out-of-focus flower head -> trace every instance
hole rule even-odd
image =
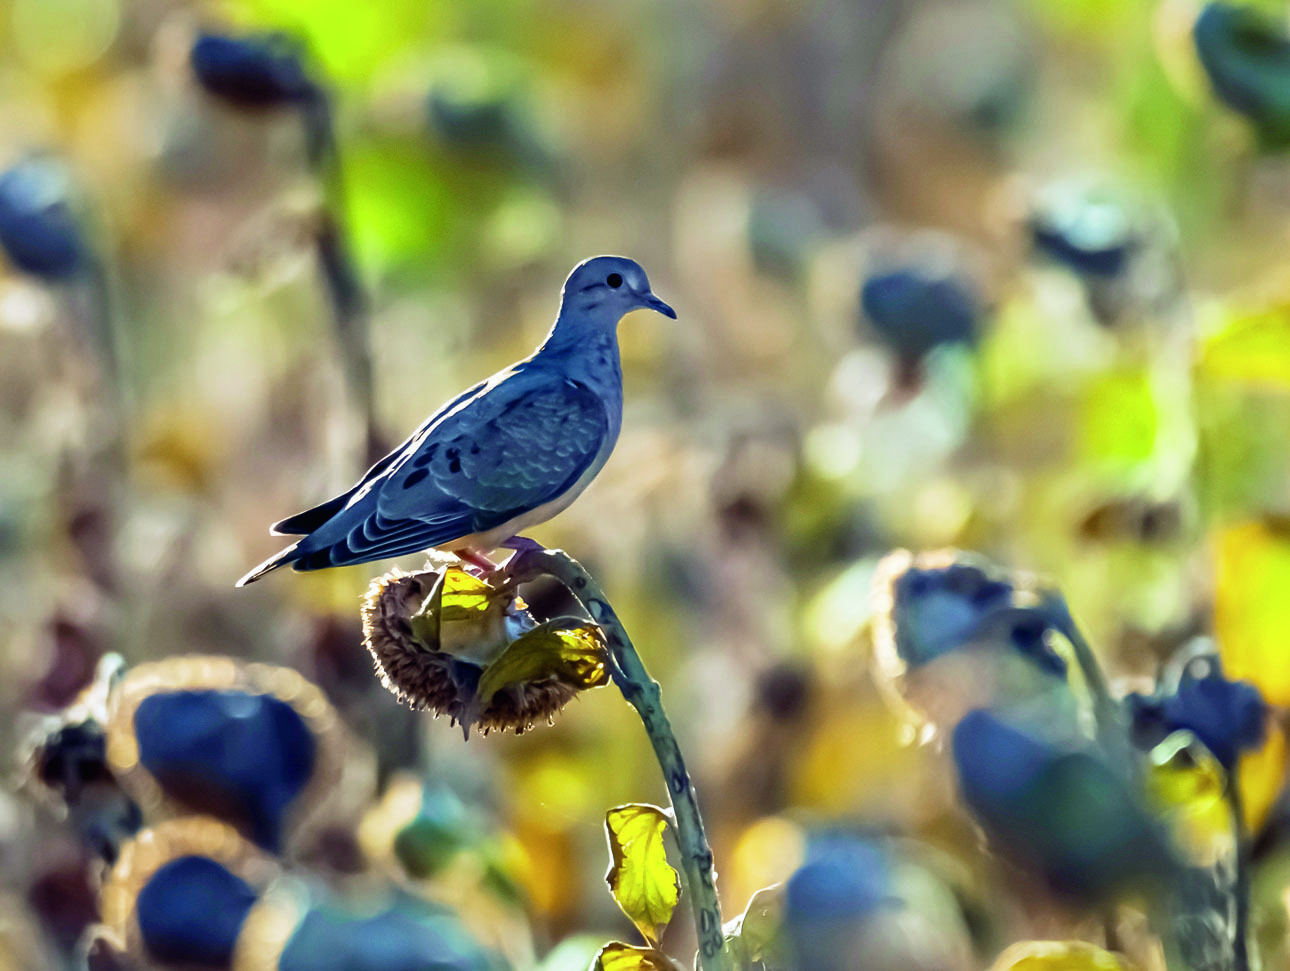
[[[108,699],[123,666],[119,655],[107,655],[99,664],[95,679],[65,711],[42,718],[27,738],[19,760],[24,767],[23,789],[60,818],[68,818],[82,843],[98,858],[109,863],[115,861],[120,844],[135,833],[143,823],[140,808],[119,785],[108,764],[106,727]]]
[[[1229,107],[1249,119],[1262,146],[1269,149],[1283,149],[1290,145],[1290,41],[1284,24],[1253,5],[1211,2],[1204,7],[1193,28],[1193,36],[1200,61],[1218,98]]]
[[[878,683],[921,718],[943,727],[954,724],[967,708],[1025,700],[1055,688],[1065,691],[1067,664],[1049,640],[1054,621],[1026,582],[994,567],[979,557],[953,551],[917,555],[901,550],[888,555],[879,565],[874,578],[874,655]]]
[[[454,790],[441,783],[430,784],[410,775],[399,775],[392,779],[380,801],[367,812],[359,826],[359,839],[368,858],[374,860],[391,860],[402,874],[415,880],[430,879],[449,871],[464,858],[469,858],[472,872],[478,876],[490,891],[511,902],[519,896],[513,855],[507,853],[515,848],[503,833],[490,826],[478,809],[467,806]]]
[[[932,4],[913,10],[889,50],[884,80],[893,85],[896,104],[916,119],[920,114],[933,114],[978,137],[996,138],[1015,125],[1023,116],[1034,85],[1035,58],[1030,41],[1015,14],[1007,7],[988,4],[954,5]]]
[[[1257,687],[1248,682],[1228,680],[1223,676],[1218,656],[1214,654],[1190,654],[1168,671],[1153,694],[1130,693],[1125,699],[1136,741],[1145,747],[1155,746],[1173,731],[1190,731],[1226,769],[1231,772],[1242,752],[1259,749],[1266,737],[1269,709]]]
[[[257,33],[238,36],[204,32],[195,41],[190,52],[190,63],[195,77],[205,91],[226,103],[245,110],[261,110],[310,104],[320,96],[320,89],[306,69],[300,44],[282,33]]]
[[[279,853],[293,831],[331,788],[339,774],[341,762],[339,730],[335,713],[318,689],[290,669],[255,664],[245,665],[223,657],[186,657],[140,665],[125,676],[110,699],[107,753],[113,773],[150,813],[162,807],[207,813],[230,823],[260,847]]]
[[[859,917],[886,903],[892,904],[890,863],[885,852],[873,842],[845,835],[829,835],[812,839],[808,842],[804,861],[785,883],[786,914],[808,922],[814,918]]]
[[[194,816],[168,821],[140,833],[124,850],[100,893],[105,939],[110,948],[155,967],[230,969],[251,971],[412,971],[431,967],[445,971],[503,971],[506,963],[480,946],[451,911],[400,893],[378,891],[353,904],[300,881],[285,882],[277,863],[224,824],[208,817]]]
[[[1024,728],[981,708],[966,714],[953,731],[952,750],[962,799],[990,838],[991,846],[1046,882],[1053,890],[1086,903],[1106,902],[1125,892],[1158,889],[1179,871],[1175,853],[1158,822],[1145,809],[1126,776],[1127,767],[1114,767],[1091,744],[1049,740],[1031,725]]]
[[[978,298],[973,288],[962,278],[934,267],[906,265],[879,270],[866,277],[862,284],[861,304],[866,319],[880,338],[903,360],[919,360],[941,345],[955,343],[971,345],[976,341],[981,312]]]
[[[551,150],[534,114],[533,89],[526,68],[515,59],[499,52],[479,47],[454,47],[440,54],[425,102],[426,120],[434,142],[448,152],[499,165],[508,165],[532,172],[542,171],[551,159]]]
[[[481,947],[452,912],[405,895],[397,895],[386,905],[373,908],[370,904],[361,909],[321,902],[309,908],[290,932],[275,963],[258,965],[278,971],[423,971],[430,968],[445,971],[505,971],[505,960]],[[245,943],[256,933],[259,914],[253,914]],[[269,927],[277,915],[267,914]]]
[[[1134,966],[1121,956],[1107,951],[1092,944],[1079,941],[1025,941],[1009,946],[991,966],[990,971],[1135,971]]]
[[[65,281],[75,276],[88,266],[89,250],[73,207],[70,175],[63,165],[50,159],[34,157],[18,163],[0,174],[0,246],[9,262],[20,271],[50,282]]]
[[[961,243],[940,233],[926,232],[893,235],[876,232],[863,271],[858,301],[861,320],[894,356],[899,379],[906,384],[916,384],[926,359],[939,349],[952,346],[973,348],[979,339],[985,313],[984,303]]]
[[[1128,542],[1144,545],[1164,546],[1178,541],[1188,523],[1189,511],[1179,499],[1154,499],[1140,494],[1107,498],[1092,505],[1082,514],[1077,527],[1080,537],[1091,542],[1109,543]]]
[[[804,860],[785,882],[754,893],[744,914],[726,925],[731,948],[745,966],[770,971],[830,971],[860,967],[879,971],[964,971],[973,965],[971,947],[958,899],[942,878],[930,854],[916,843],[841,830],[817,832],[806,842]]]
[[[165,822],[142,832],[124,847],[99,896],[102,916],[111,945],[151,966],[232,968],[240,934],[258,900],[278,872],[275,864],[230,828],[208,817],[189,817]]]
[[[601,631],[591,620],[564,617],[537,623],[504,570],[480,577],[453,565],[411,574],[396,570],[376,580],[370,587],[363,610],[365,642],[386,687],[407,704],[445,715],[468,731],[474,725],[483,735],[493,730],[523,732],[540,720],[550,721],[578,692],[608,683],[607,655]]]
[[[1123,201],[1113,195],[1104,187],[1080,181],[1063,181],[1044,186],[1036,196],[1029,219],[1031,241],[1037,253],[1080,276],[1113,277],[1124,271],[1138,242],[1132,218]]]

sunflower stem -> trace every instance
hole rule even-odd
[[[660,686],[650,676],[602,589],[579,563],[562,550],[529,550],[516,554],[514,565],[526,573],[529,566],[560,581],[578,600],[604,632],[612,660],[609,673],[626,700],[639,714],[662,770],[670,798],[689,899],[699,941],[699,965],[703,971],[736,971],[734,960],[724,946],[723,922],[715,880],[712,851],[707,839],[694,788],[668,718],[662,706]]]
[[[360,276],[345,223],[347,197],[339,149],[336,138],[330,99],[320,88],[302,109],[308,161],[321,187],[323,202],[316,229],[317,256],[331,309],[348,392],[363,421],[363,447],[366,460],[373,461],[384,451],[377,428],[370,335],[369,300]]]

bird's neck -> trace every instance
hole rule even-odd
[[[621,368],[616,328],[560,315],[535,356],[559,355],[565,359],[564,367],[572,378],[588,383],[606,385],[621,384]]]

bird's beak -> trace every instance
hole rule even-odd
[[[654,295],[651,291],[639,295],[642,307],[651,309],[663,315],[672,319],[677,319],[677,315],[674,309]]]

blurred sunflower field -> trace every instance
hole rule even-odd
[[[650,971],[1247,971],[1290,967],[1290,7],[1277,0],[349,0],[0,0],[0,844],[0,971]],[[527,535],[539,543],[490,569],[436,554],[232,584],[279,546],[267,524],[333,496],[459,391],[529,353],[549,329],[569,267],[598,252],[638,259],[680,319],[632,313],[619,326],[626,411],[614,457],[574,505]]]

